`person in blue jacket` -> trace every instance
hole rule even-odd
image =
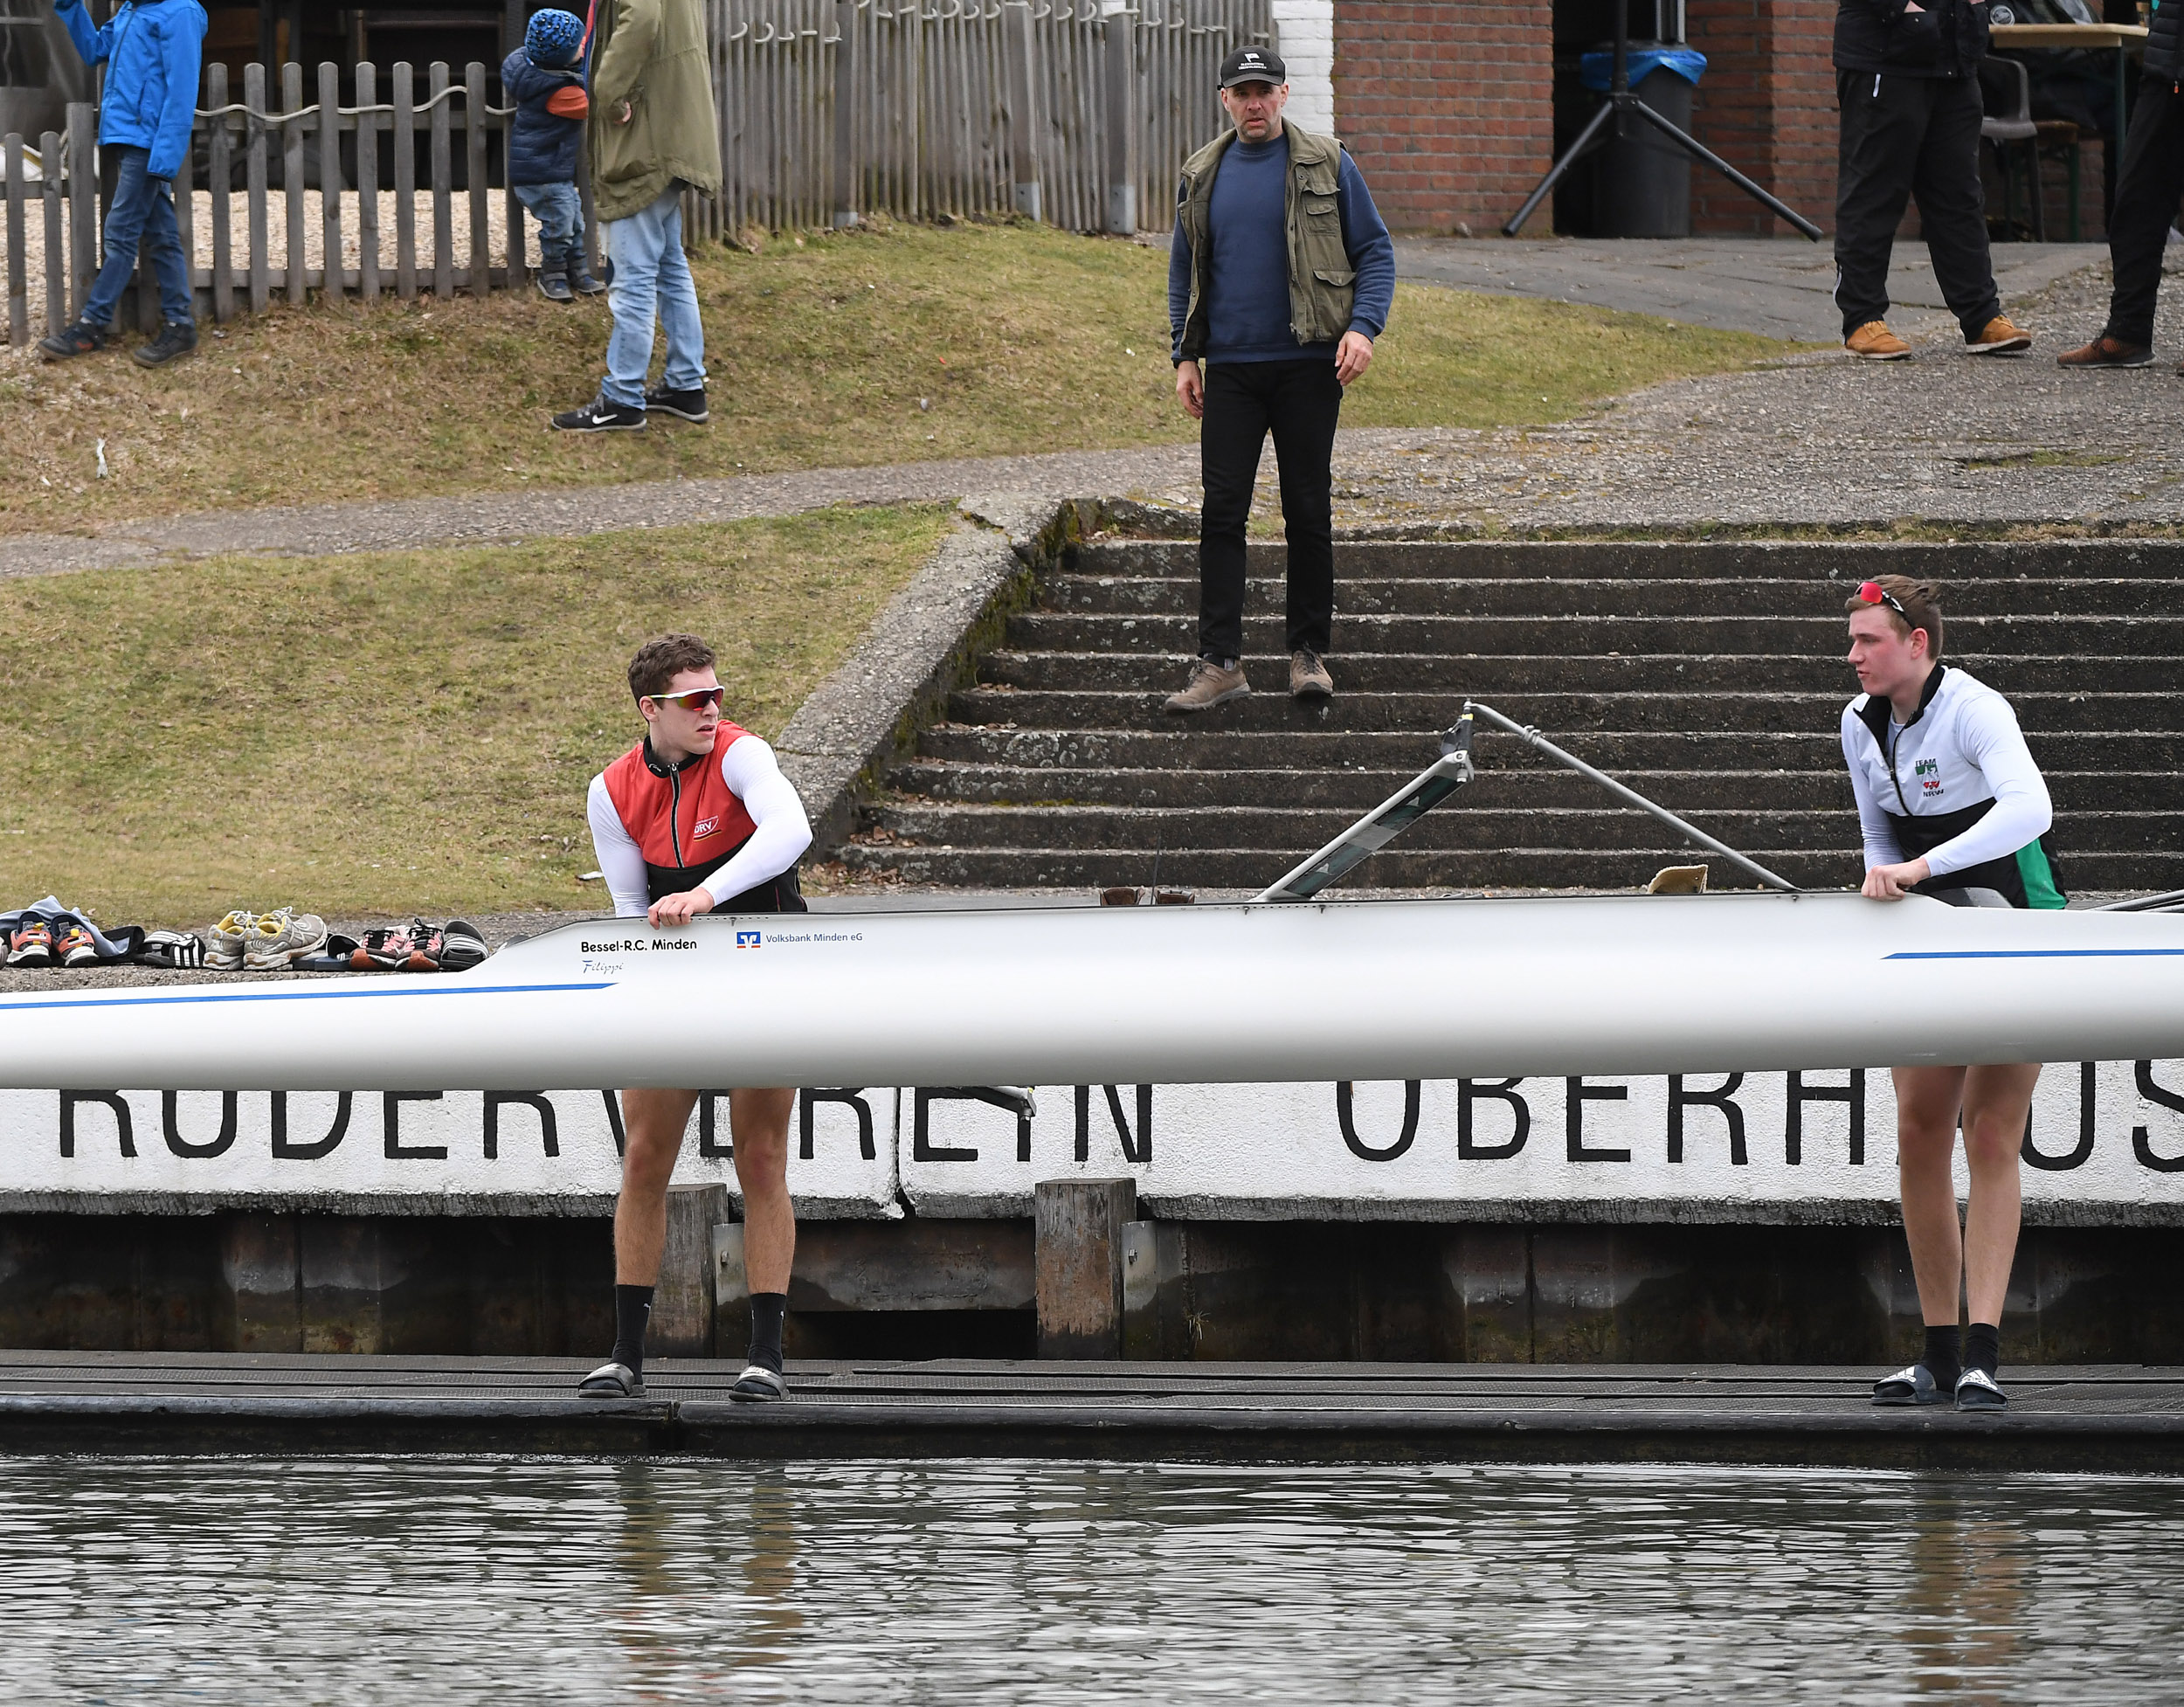
[[[523,45],[507,57],[502,68],[503,87],[516,108],[508,146],[508,182],[515,197],[539,221],[542,263],[539,288],[551,301],[569,303],[576,294],[598,294],[607,287],[590,276],[585,264],[580,196],[575,183],[584,131],[584,118],[555,113],[550,103],[563,92],[584,93],[584,23],[570,11],[550,8],[530,17]]]
[[[172,191],[176,175],[190,169],[190,138],[208,17],[198,0],[126,0],[109,24],[94,29],[80,0],[56,0],[57,14],[87,65],[108,66],[100,111],[99,144],[119,158],[120,172],[106,212],[103,262],[76,323],[41,339],[40,349],[48,360],[66,360],[102,349],[112,334],[120,298],[135,270],[141,245],[148,248],[161,297],[162,325],[154,342],[132,352],[138,364],[156,368],[188,353],[197,346],[193,301]]]

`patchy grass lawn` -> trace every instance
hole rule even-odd
[[[608,327],[604,301],[560,308],[530,294],[276,309],[205,335],[197,356],[156,373],[136,370],[121,350],[48,367],[31,350],[0,351],[0,531],[81,530],[110,520],[220,508],[519,488],[1181,441],[1193,435],[1173,398],[1165,309],[1165,253],[1123,240],[1080,237],[1031,225],[899,226],[771,242],[760,254],[710,245],[694,261],[710,341],[714,424],[704,429],[657,422],[644,433],[571,439],[550,433],[546,418],[594,392]],[[1403,286],[1372,370],[1351,392],[1345,425],[1493,426],[1563,420],[1603,397],[1672,377],[1738,367],[1787,348],[1768,340],[1586,308]],[[113,477],[93,477],[100,439]]]
[[[238,559],[0,584],[0,757],[13,805],[0,826],[0,907],[55,893],[109,923],[202,928],[231,907],[294,904],[332,916],[605,907],[601,887],[576,881],[594,864],[583,810],[588,778],[632,743],[640,727],[625,689],[626,660],[646,637],[673,627],[704,633],[718,649],[732,717],[773,736],[954,524],[943,508],[857,508],[515,547],[273,560]]]

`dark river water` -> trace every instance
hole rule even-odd
[[[0,1700],[89,1702],[765,1701],[921,1703],[1571,1701],[2138,1702],[2184,1699],[2184,1481],[1682,1469],[1250,1468],[938,1462],[786,1465],[507,1459],[136,1460],[0,1459]]]

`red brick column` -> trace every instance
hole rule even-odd
[[[1706,55],[1709,66],[1694,99],[1694,129],[1698,141],[1822,227],[1833,229],[1837,128],[1831,54],[1835,0],[1687,0],[1689,43]],[[1694,234],[1788,234],[1792,230],[1711,169],[1697,168],[1693,176],[1692,214]]]
[[[1501,3],[1499,0],[1335,0],[1333,80],[1338,130],[1365,175],[1384,218],[1393,229],[1448,232],[1460,223],[1485,236],[1513,213],[1551,163],[1553,130],[1551,9],[1544,3]]]

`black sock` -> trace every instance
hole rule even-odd
[[[1952,1389],[1961,1371],[1959,1328],[1952,1323],[1946,1326],[1927,1325],[1925,1330],[1925,1348],[1921,1360],[1931,1372],[1937,1385],[1945,1389]]]
[[[1974,1322],[1970,1325],[1965,1336],[1964,1361],[1966,1367],[1978,1369],[1991,1378],[1997,1376],[1999,1366],[1999,1325]]]
[[[754,1293],[750,1296],[751,1327],[748,1362],[764,1366],[780,1375],[784,1371],[782,1343],[787,1299],[783,1293]]]
[[[649,1286],[617,1284],[615,1288],[616,1339],[610,1360],[627,1366],[633,1373],[642,1375],[645,1337],[655,1288]]]

